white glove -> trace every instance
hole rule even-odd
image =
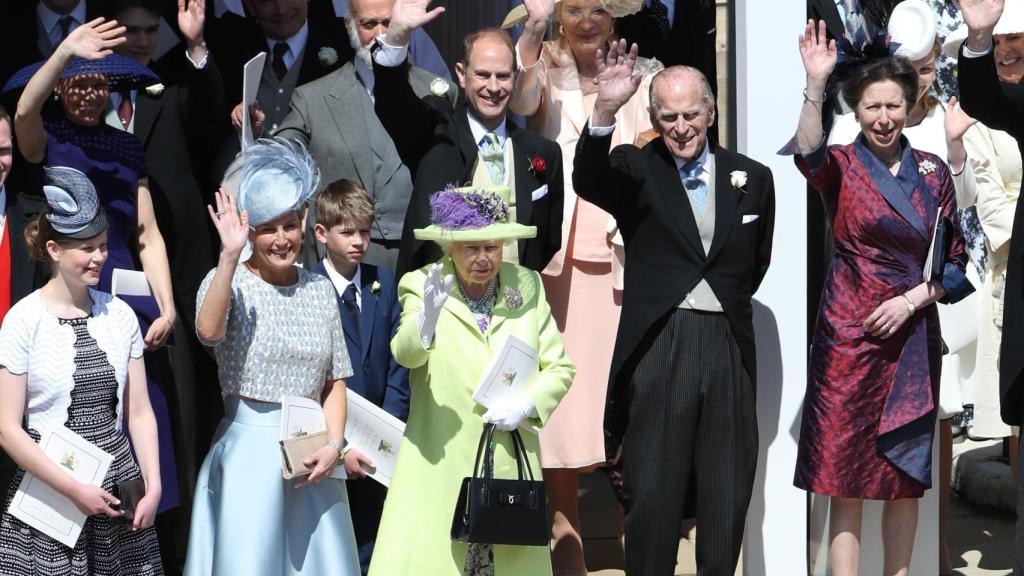
[[[442,280],[441,273],[443,265],[435,262],[430,268],[424,283],[423,300],[424,304],[421,313],[418,318],[418,329],[424,348],[430,348],[441,310],[450,293],[454,279],[454,275],[448,274]]]
[[[527,394],[518,390],[514,390],[494,401],[489,409],[482,415],[485,422],[494,424],[498,430],[507,431],[515,430],[528,418],[537,414],[533,402]]]

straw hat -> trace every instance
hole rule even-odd
[[[601,0],[604,8],[614,18],[624,17],[640,11],[644,4],[644,0]],[[503,29],[511,28],[524,22],[528,19],[528,15],[525,5],[521,4],[511,10],[506,16],[501,25]],[[557,8],[562,0],[555,0],[555,15],[556,19],[559,12]]]

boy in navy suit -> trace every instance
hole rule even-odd
[[[316,221],[314,230],[317,240],[325,246],[327,255],[314,270],[328,277],[336,289],[345,338],[354,373],[346,382],[347,388],[379,406],[402,421],[408,417],[410,392],[407,369],[400,367],[391,355],[390,342],[398,326],[400,313],[395,278],[390,270],[362,263],[370,242],[370,227],[374,219],[374,208],[368,193],[356,183],[343,179],[332,183],[319,194],[315,202]],[[352,449],[346,452],[345,467],[350,480],[347,484],[351,512],[363,575],[367,574],[387,489],[367,477],[364,467],[373,467],[372,461],[358,450]]]

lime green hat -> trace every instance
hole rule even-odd
[[[470,242],[535,238],[537,231],[535,226],[527,226],[514,222],[510,222],[509,200],[511,196],[511,188],[491,186],[458,188],[450,186],[431,196],[431,225],[424,228],[414,230],[415,239],[439,242]]]

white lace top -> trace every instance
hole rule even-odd
[[[240,263],[232,278],[230,308],[226,320],[225,338],[218,342],[202,342],[214,348],[222,395],[236,395],[267,402],[279,402],[282,395],[296,395],[319,401],[324,381],[349,377],[352,373],[333,286],[328,278],[297,267],[299,280],[291,286],[276,286],[262,280]],[[215,270],[211,270],[201,284],[197,297],[197,311],[201,308]]]
[[[47,311],[39,289],[16,303],[7,314],[0,329],[0,364],[13,374],[27,374],[25,417],[29,428],[40,432],[56,426],[61,426],[67,421],[75,370],[75,334],[71,326],[59,324],[61,319]],[[88,330],[112,367],[118,384],[116,425],[120,430],[124,390],[130,358],[141,358],[144,346],[136,315],[126,303],[108,294],[90,289],[89,293],[93,301],[92,315],[87,321]]]

